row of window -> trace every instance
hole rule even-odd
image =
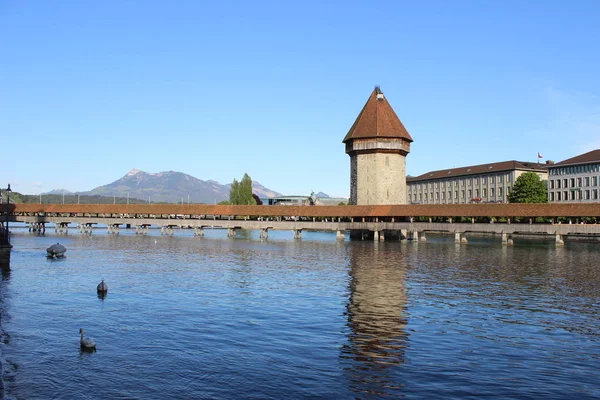
[[[586,176],[586,177],[554,179],[549,180],[549,189],[572,188],[579,188],[583,187],[598,186],[599,181],[598,176]]]
[[[495,181],[498,183],[502,183],[503,179],[507,182],[510,182],[510,173],[505,175],[495,175],[479,177],[470,178],[457,180],[446,180],[424,183],[413,184],[409,184],[409,188],[412,187],[416,187],[417,190],[429,188],[429,189],[441,187],[441,188],[457,186],[460,181],[460,186],[464,186],[479,185],[480,181],[485,186],[488,182],[492,183]]]
[[[550,175],[565,175],[581,173],[593,173],[600,172],[600,164],[586,164],[588,165],[570,166],[551,168],[549,172]]]
[[[460,191],[460,200],[471,200],[475,198],[483,198],[483,200],[503,200],[504,192],[502,186],[496,192],[495,188],[490,188],[488,197],[488,190],[485,188],[480,192],[479,188],[474,190],[468,189],[467,191],[463,190]],[[409,197],[413,202],[417,202],[432,200],[440,200],[444,201],[459,200],[459,190],[453,191],[446,191],[432,193],[429,197],[428,193],[415,193],[411,196],[409,193]],[[510,186],[506,190],[506,195],[510,194]],[[451,196],[454,193],[454,197]]]
[[[558,201],[581,200],[599,200],[599,189],[594,189],[592,190],[578,190],[550,192],[550,201]]]

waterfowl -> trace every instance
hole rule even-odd
[[[84,338],[84,331],[81,327],[80,330],[80,343],[81,349],[90,350],[95,350],[96,346],[95,342],[90,338]]]
[[[98,283],[97,290],[97,292],[102,293],[106,293],[108,290],[106,283],[105,284],[104,280],[103,278],[99,285]]]

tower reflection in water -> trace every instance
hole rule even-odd
[[[407,322],[406,304],[407,296],[405,285],[406,263],[399,243],[392,243],[354,242],[351,247],[351,256],[349,294],[349,300],[347,306],[348,328],[348,341],[341,349],[341,356],[350,389],[360,398],[367,396],[386,396],[395,397],[401,394],[403,384],[400,378],[400,368],[404,363],[405,349],[407,342],[406,326]]]

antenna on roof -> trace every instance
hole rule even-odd
[[[382,92],[379,85],[376,85],[375,88],[376,93],[378,94],[382,94]]]

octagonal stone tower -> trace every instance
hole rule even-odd
[[[410,144],[413,140],[377,85],[342,142],[346,144],[346,152],[350,157],[351,177],[350,204],[361,205],[406,204],[406,156],[410,150]]]

